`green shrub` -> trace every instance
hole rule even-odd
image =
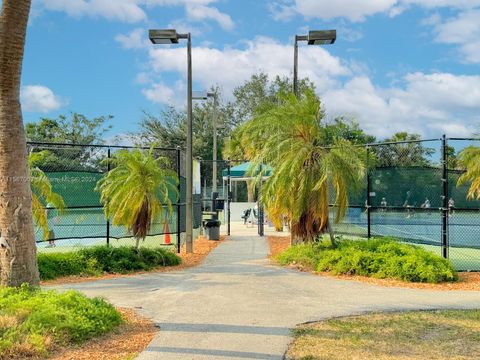
[[[19,288],[0,288],[0,358],[24,358],[30,356],[46,356],[50,350],[73,343],[77,344],[91,338],[107,333],[122,323],[122,316],[113,306],[98,298],[91,299],[75,291],[69,291],[62,293],[54,291],[44,291],[26,286]]]
[[[104,272],[111,273],[124,273],[137,270],[150,270],[156,267],[163,266],[173,266],[181,263],[181,259],[170,250],[159,248],[152,249],[150,248],[140,248],[137,250],[133,247],[117,247],[97,246],[80,250],[80,254],[86,259],[96,261]]]
[[[325,242],[317,244],[308,244],[296,246],[288,249],[277,257],[278,261],[283,265],[295,262],[314,270],[331,272],[335,274],[344,274],[359,275],[380,278],[389,278],[412,282],[423,282],[436,283],[446,281],[454,281],[458,279],[458,275],[449,261],[430,252],[421,247],[402,243],[392,239],[373,239],[361,241],[347,240],[340,241],[336,248]]]
[[[87,260],[78,252],[70,252],[66,253],[39,253],[37,257],[41,280],[49,280],[61,277],[75,275],[89,276],[90,275],[99,275],[102,271],[95,259]]]
[[[79,250],[74,252],[64,253],[42,253],[38,254],[38,260],[40,275],[42,280],[49,280],[61,277],[75,275],[86,276],[93,275],[97,276],[103,273],[126,273],[134,271],[143,270],[147,271],[162,266],[173,266],[181,264],[181,259],[174,253],[170,250],[159,248],[141,248],[137,250],[133,247],[117,247],[97,246]]]

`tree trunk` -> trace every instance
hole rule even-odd
[[[327,229],[329,233],[330,239],[333,247],[336,247],[337,244],[336,243],[333,230],[331,226],[330,221],[327,221]]]
[[[0,285],[9,286],[18,286],[25,282],[37,286],[39,282],[39,276],[36,258],[36,249],[32,217],[32,199],[27,162],[26,142],[19,98],[20,92],[21,71],[28,18],[31,4],[31,0],[3,0],[2,9],[0,15],[0,229],[1,233],[0,242]]]
[[[254,194],[255,186],[254,182],[250,180],[248,180],[246,181],[247,187],[247,197],[248,195],[247,201],[250,203],[255,202]]]

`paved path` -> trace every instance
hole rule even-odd
[[[281,359],[290,341],[289,330],[297,324],[308,321],[375,310],[425,309],[434,308],[480,308],[480,292],[443,292],[396,288],[384,288],[361,283],[311,275],[270,265],[266,258],[268,250],[265,240],[254,236],[254,231],[249,230],[251,235],[233,236],[214,250],[202,265],[182,272],[159,273],[64,286],[82,291],[89,295],[103,296],[118,306],[134,307],[157,323],[161,330],[146,350],[137,358],[142,360],[157,359]]]

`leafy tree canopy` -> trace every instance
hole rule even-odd
[[[104,134],[110,130],[111,126],[106,123],[114,117],[109,115],[96,117],[90,119],[83,115],[78,113],[71,113],[70,116],[62,115],[55,119],[43,118],[37,123],[27,123],[25,126],[27,140],[32,142],[77,144],[88,145],[104,144]],[[99,160],[105,154],[97,154],[99,149],[84,147],[73,147],[58,148],[48,147],[49,151],[46,155],[38,159],[35,165],[45,171],[81,171],[85,170],[90,171],[99,169]],[[31,153],[46,149],[41,145],[33,145],[30,149]]]
[[[435,149],[423,146],[425,145],[420,142],[407,142],[410,141],[414,141],[421,140],[421,135],[417,134],[412,134],[405,132],[400,132],[395,134],[391,137],[384,140],[384,142],[400,142],[397,144],[391,144],[373,147],[377,157],[376,166],[381,167],[427,167],[433,165],[430,156],[435,153]]]

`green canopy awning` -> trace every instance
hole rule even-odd
[[[253,172],[252,166],[253,166],[251,162],[246,162],[232,167],[231,166],[230,173],[231,178],[249,178],[254,177],[258,175],[260,170],[258,168]],[[270,176],[272,171],[271,167],[266,165],[262,165],[262,171],[264,172],[264,176]],[[223,177],[227,178],[228,174],[228,169],[224,169],[222,172]]]

